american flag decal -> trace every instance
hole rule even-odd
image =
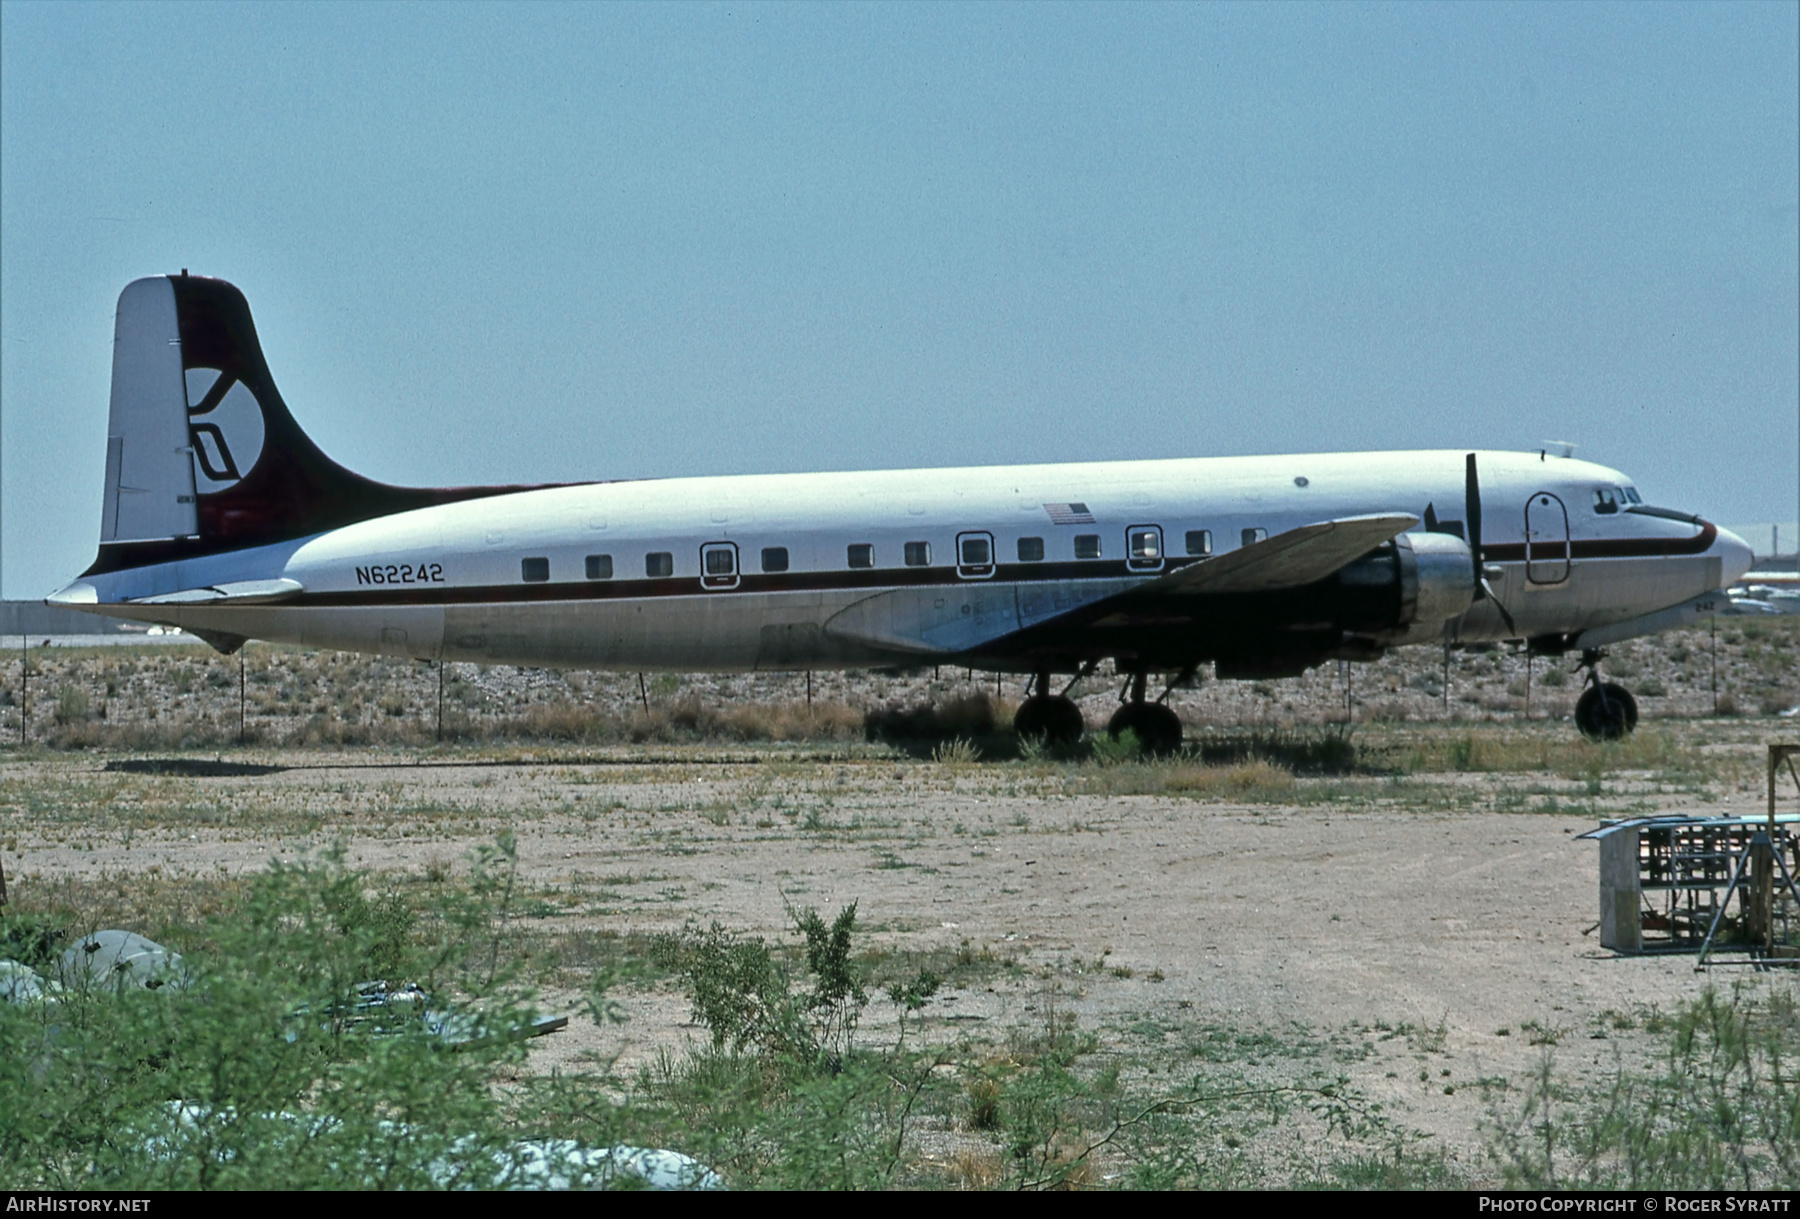
[[[1076,502],[1072,503],[1046,503],[1044,506],[1053,524],[1064,525],[1095,524],[1095,519],[1085,503]]]

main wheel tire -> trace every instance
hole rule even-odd
[[[1578,699],[1575,709],[1575,718],[1579,730],[1591,740],[1609,741],[1621,739],[1635,729],[1639,714],[1635,700],[1627,689],[1615,683],[1604,682],[1589,687]]]
[[[1085,729],[1085,722],[1080,710],[1073,700],[1060,696],[1047,695],[1028,698],[1019,707],[1015,715],[1014,730],[1020,738],[1040,738],[1053,745],[1072,744],[1080,739]]]
[[[1626,715],[1626,734],[1634,732],[1639,720],[1639,709],[1635,699],[1628,689],[1615,683],[1604,683],[1610,697],[1624,704]]]
[[[1157,755],[1172,753],[1179,749],[1183,738],[1183,726],[1175,711],[1162,703],[1126,703],[1114,714],[1108,725],[1108,733],[1116,738],[1128,729],[1134,731],[1146,753]]]

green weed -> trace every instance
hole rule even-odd
[[[1558,1074],[1548,1049],[1519,1108],[1494,1114],[1488,1129],[1489,1150],[1500,1163],[1508,1188],[1574,1189],[1792,1190],[1800,1186],[1800,1096],[1791,1069],[1800,1048],[1800,1013],[1791,989],[1756,991],[1740,985],[1725,997],[1710,987],[1669,1023],[1662,1066],[1651,1073],[1617,1067],[1609,1084],[1598,1090],[1569,1084]]]

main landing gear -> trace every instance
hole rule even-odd
[[[1070,745],[1080,740],[1085,728],[1084,718],[1076,703],[1064,695],[1050,694],[1050,676],[1046,671],[1036,674],[1027,698],[1021,703],[1015,715],[1014,728],[1018,737],[1041,739],[1052,745]]]
[[[1640,715],[1634,698],[1626,688],[1614,682],[1601,681],[1597,666],[1606,653],[1596,649],[1585,649],[1579,666],[1587,670],[1586,688],[1577,701],[1574,712],[1575,721],[1582,734],[1591,740],[1608,741],[1621,739],[1635,729]]]
[[[1121,706],[1108,723],[1108,733],[1116,738],[1129,729],[1135,733],[1146,753],[1165,754],[1178,750],[1182,742],[1183,728],[1178,715],[1162,701],[1180,681],[1172,682],[1161,698],[1155,702],[1145,701],[1146,674],[1139,672],[1131,676]]]

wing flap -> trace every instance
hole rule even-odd
[[[825,623],[825,634],[848,643],[922,657],[953,655],[973,650],[1025,628],[1063,616],[1128,590],[1134,582],[1126,580],[1094,580],[1012,586],[981,583],[896,589],[880,593],[848,606]]]
[[[1209,560],[1189,565],[1134,589],[1133,595],[1167,593],[1190,595],[1266,592],[1298,587],[1321,580],[1419,522],[1419,518],[1409,514],[1376,514],[1321,522],[1292,529]]]

